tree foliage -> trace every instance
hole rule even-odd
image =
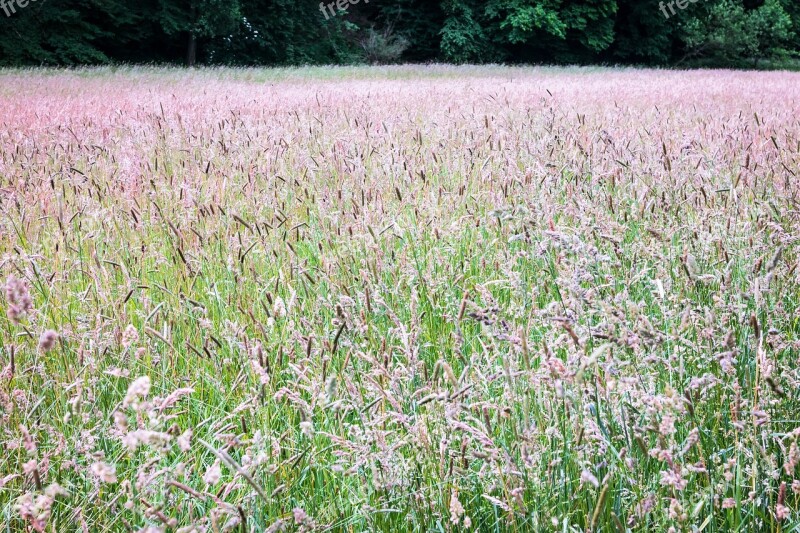
[[[458,63],[504,62],[513,63],[612,63],[668,65],[758,66],[762,60],[783,61],[800,56],[800,4],[794,0],[702,0],[665,17],[657,2],[629,0],[352,0],[321,3],[317,0],[142,0],[133,4],[118,0],[32,0],[24,9],[15,3],[22,0],[4,0],[6,5],[17,6],[7,16],[0,10],[0,66],[101,64],[118,62],[139,63],[187,63],[245,65],[286,65],[408,61],[416,62],[443,61]]]
[[[788,47],[791,41],[793,30],[793,21],[778,0],[767,0],[757,8],[747,9],[742,3],[731,0],[724,0],[707,6],[702,6],[698,15],[688,18],[682,26],[682,40],[685,45],[687,57],[696,57],[712,64],[736,64],[763,59],[785,58],[792,53]]]

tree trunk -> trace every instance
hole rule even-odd
[[[186,60],[188,68],[194,67],[196,61],[197,41],[196,37],[194,33],[190,32],[189,34],[187,50]]]

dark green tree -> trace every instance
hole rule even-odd
[[[583,62],[595,60],[598,54],[607,49],[614,41],[614,22],[617,9],[616,0],[577,0],[573,1],[551,0],[488,0],[484,12],[495,41],[512,51],[512,57],[529,61],[562,62]]]
[[[481,2],[466,0],[443,0],[441,5],[445,16],[443,26],[441,30],[440,56],[443,60],[458,63],[493,61],[503,59],[502,52],[492,45],[488,31],[481,24]]]
[[[605,57],[610,61],[614,62],[664,65],[669,63],[673,57],[676,38],[677,25],[674,20],[668,20],[659,12],[657,4],[638,0],[618,0],[618,8],[615,24],[615,40]]]
[[[800,3],[796,0],[783,0],[781,3],[784,10],[789,16],[792,21],[792,34],[790,37],[790,42],[788,48],[792,51],[792,55],[796,57],[800,56]]]
[[[760,59],[781,59],[790,56],[789,47],[792,35],[792,19],[784,10],[779,0],[767,0],[758,8],[746,9],[743,3],[733,0],[721,0],[695,6],[699,9],[687,13],[681,20],[680,37],[686,53],[682,60],[692,60],[702,64],[742,66],[750,62],[756,67]]]
[[[21,0],[1,0],[9,13],[0,12],[0,66],[142,63],[262,65],[345,64],[361,62],[440,61],[459,63],[606,63],[746,67],[799,65],[800,59],[800,3],[796,0],[701,0],[665,16],[657,0],[381,0],[335,3],[332,11],[318,0],[126,0],[29,0],[25,8],[18,5]]]
[[[158,8],[155,14],[161,28],[167,35],[175,37],[184,37],[186,44],[186,64],[193,67],[196,62],[197,56],[198,42],[229,34],[237,29],[241,21],[241,9],[239,0],[158,0]]]
[[[348,34],[350,25],[344,17],[326,15],[321,12],[318,0],[245,0],[241,6],[241,18],[236,29],[229,34],[216,37],[210,41],[208,59],[215,63],[229,64],[272,65],[338,64],[352,63],[358,60],[357,47],[354,36]]]
[[[365,6],[374,6],[377,23],[381,28],[391,28],[394,34],[408,40],[409,46],[403,56],[404,60],[416,62],[432,61],[438,58],[441,44],[441,32],[446,18],[440,2],[420,0],[393,0],[389,2],[373,2],[369,4],[360,4]],[[361,25],[367,25],[369,21],[361,21]]]
[[[92,13],[96,5],[90,0],[49,0],[47,1],[32,2],[23,8],[11,3],[6,4],[7,13],[0,11],[0,65],[14,66],[29,65],[62,65],[95,64],[106,62],[110,59],[97,48],[96,41],[104,34],[98,23],[110,23],[109,19],[102,13]]]

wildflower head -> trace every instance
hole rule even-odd
[[[122,346],[126,349],[137,342],[139,338],[139,334],[136,328],[130,323],[126,328],[123,333],[121,342]]]
[[[53,330],[46,330],[41,334],[39,341],[39,349],[43,352],[47,352],[53,349],[57,340],[59,336],[57,332]]]
[[[143,376],[131,383],[129,387],[126,395],[123,401],[123,407],[132,407],[137,410],[140,399],[145,398],[149,393],[151,385],[150,377]]]
[[[209,467],[202,479],[207,483],[212,486],[217,484],[221,478],[221,469],[219,459],[213,465]]]
[[[102,461],[99,461],[92,464],[91,469],[92,474],[102,483],[116,483],[117,479],[116,470],[115,466]]]
[[[19,323],[20,319],[33,309],[33,302],[30,294],[28,285],[26,281],[17,279],[15,276],[11,275],[7,280],[5,287],[5,294],[8,305],[7,315],[13,323]]]

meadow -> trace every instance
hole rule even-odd
[[[0,531],[166,532],[285,531],[604,531],[797,531],[800,527],[800,268],[800,74],[776,72],[420,66],[416,67],[270,70],[140,68],[0,71]]]

